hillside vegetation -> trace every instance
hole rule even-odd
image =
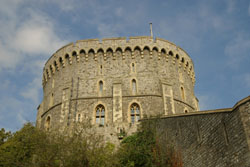
[[[91,126],[85,125],[78,126],[72,133],[47,132],[37,129],[33,124],[29,123],[25,124],[22,129],[14,133],[7,132],[3,129],[0,130],[0,167],[117,167],[175,167],[182,167],[181,157],[179,153],[177,153],[171,144],[167,144],[161,141],[159,136],[155,130],[155,121],[147,121],[142,122],[138,132],[130,136],[124,138],[119,147],[116,148],[112,143],[103,142],[103,137],[93,132],[89,132],[88,130]]]

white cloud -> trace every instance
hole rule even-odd
[[[24,112],[27,107],[27,105],[23,105],[23,104],[19,99],[7,96],[5,97],[0,99],[0,127],[9,130],[17,130],[22,124],[26,122],[27,118],[27,116],[34,114],[32,113]]]
[[[240,64],[246,60],[248,57],[249,59],[250,47],[250,39],[246,37],[249,35],[245,34],[239,34],[239,35],[228,43],[225,47],[225,55],[229,56],[228,57],[228,63],[227,63],[230,67],[234,68],[238,68]]]
[[[0,12],[3,16],[0,16],[1,25],[0,30],[2,32],[0,35],[0,72],[4,69],[15,69],[17,65],[23,62],[27,56],[43,56],[48,57],[59,48],[64,45],[66,41],[61,39],[57,36],[54,21],[45,14],[36,10],[36,11],[27,7],[23,8],[22,6],[25,1],[17,1],[6,1],[3,6],[0,7]]]
[[[40,101],[39,97],[41,97],[42,69],[46,60],[58,49],[68,42],[59,37],[57,33],[56,21],[50,17],[39,8],[33,8],[30,0],[4,0],[0,2],[0,20],[1,24],[0,29],[0,74],[2,78],[0,85],[0,127],[6,128],[8,130],[17,130],[28,120],[35,120],[36,108]],[[71,8],[65,6],[65,11]],[[42,0],[36,3],[42,4]],[[9,73],[12,77],[8,78]]]
[[[21,58],[23,57],[19,56],[17,51],[10,48],[6,45],[1,42],[3,41],[0,41],[0,72],[1,72],[3,68],[15,68],[16,64],[17,64],[23,59]]]
[[[40,77],[34,78],[33,81],[28,84],[27,87],[23,88],[24,89],[21,93],[21,94],[23,97],[32,101],[36,104],[38,105],[39,103],[39,92],[40,94],[39,90],[41,87],[42,80],[41,79],[41,75]]]
[[[52,27],[45,25],[33,23],[34,22],[30,21],[24,25],[17,30],[17,34],[16,35],[14,44],[16,49],[21,51],[22,52],[27,53],[31,55],[42,54],[51,54],[57,49],[61,47],[65,42],[60,40],[55,34],[55,33]]]

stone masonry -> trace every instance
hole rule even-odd
[[[168,115],[198,111],[199,110],[198,101],[194,94],[194,85],[195,81],[194,66],[191,59],[184,50],[172,43],[164,39],[148,37],[130,37],[128,41],[126,38],[111,38],[99,40],[99,39],[82,40],[66,45],[53,54],[46,63],[43,72],[43,100],[38,108],[37,121],[37,126],[44,129],[53,129],[62,130],[66,127],[70,127],[76,122],[83,121],[87,119],[98,129],[107,130],[105,137],[114,141],[114,134],[125,132],[129,134],[134,130],[138,120],[146,117],[160,115]]]
[[[181,155],[184,167],[250,167],[250,116],[250,95],[237,103],[233,108],[229,108],[214,110],[195,112],[197,113],[180,114],[161,117],[157,122],[157,130],[160,135],[162,142],[175,146],[175,148]]]
[[[141,36],[143,37],[116,38],[80,40],[75,43],[71,43],[61,48],[48,59],[43,70],[43,99],[38,108],[36,126],[41,129],[63,131],[67,128],[72,128],[76,123],[88,120],[93,126],[93,130],[103,135],[106,140],[118,145],[124,134],[129,135],[135,131],[140,120],[146,121],[150,116],[151,120],[157,117],[157,131],[160,135],[161,141],[172,144],[180,154],[185,167],[250,167],[250,96],[241,100],[232,108],[203,111],[199,111],[198,99],[194,95],[195,74],[192,60],[184,50],[172,43],[164,39]]]

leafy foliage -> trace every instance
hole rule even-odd
[[[169,167],[182,167],[181,158],[180,154],[175,151],[172,146],[166,147],[164,142],[161,142],[159,135],[156,132],[156,125],[154,121],[146,121],[141,123],[140,129],[134,134],[125,138],[122,142],[119,148],[117,148],[111,143],[105,143],[102,136],[98,135],[93,131],[91,129],[90,125],[78,125],[70,131],[60,132],[47,132],[37,129],[30,123],[25,124],[22,129],[12,134],[1,128],[0,135],[0,167],[70,167],[74,166],[81,167],[118,167],[122,166],[127,167],[162,167],[160,166]]]
[[[79,131],[75,131],[68,135],[61,135],[65,133],[47,133],[36,128],[30,123],[25,124],[23,128],[15,133],[5,142],[0,146],[0,167],[40,167],[59,167],[63,166],[64,167],[80,166],[86,167],[90,166],[93,167],[97,167],[116,166],[116,160],[112,157],[114,153],[114,147],[112,144],[103,142],[102,137],[92,133],[93,134],[81,135],[87,133],[79,133]]]
[[[5,130],[3,127],[0,131],[0,146],[7,140],[8,140],[9,137],[11,137],[11,132],[5,132]]]
[[[118,152],[119,159],[121,166],[132,167],[182,167],[181,155],[177,153],[174,148],[170,143],[166,144],[160,140],[160,134],[157,134],[156,127],[157,129],[157,119],[154,120],[149,120],[141,122],[141,126],[137,133],[133,134],[134,135],[129,136],[122,141],[121,146]]]

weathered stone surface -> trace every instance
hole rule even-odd
[[[233,108],[214,110],[171,116],[162,117],[158,122],[157,130],[163,140],[175,146],[176,150],[180,152],[185,167],[250,167],[250,158],[249,145],[250,133],[249,128],[250,96],[237,103]]]
[[[198,101],[194,94],[194,87],[195,79],[194,66],[191,59],[185,51],[171,42],[158,38],[154,40],[150,37],[130,37],[130,39],[118,38],[83,40],[68,44],[60,49],[46,62],[43,73],[43,100],[38,108],[36,126],[41,129],[62,131],[66,128],[71,128],[78,122],[89,120],[93,125],[93,129],[104,136],[106,141],[118,144],[124,133],[130,134],[136,131],[138,123],[137,119],[147,118],[152,115],[162,117],[158,123],[158,130],[163,140],[170,141],[181,153],[185,167],[250,167],[250,97],[241,100],[232,108],[207,111],[199,111]]]
[[[79,120],[91,119],[94,125],[96,122],[96,107],[101,104],[105,109],[105,122],[103,126],[115,129],[111,133],[117,133],[121,128],[129,133],[132,119],[130,108],[133,103],[138,103],[140,110],[139,117],[158,115],[169,115],[177,113],[182,113],[186,110],[190,112],[199,110],[198,103],[194,94],[194,84],[195,80],[193,64],[191,59],[185,51],[168,41],[158,38],[154,40],[150,37],[132,37],[128,40],[125,38],[117,38],[103,39],[101,42],[97,39],[89,40],[82,40],[67,45],[57,51],[46,63],[44,68],[43,81],[44,98],[38,110],[37,126],[41,128],[46,128],[46,118],[50,118],[49,129],[62,129],[73,124]]]

